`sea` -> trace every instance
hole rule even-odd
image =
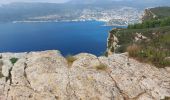
[[[61,54],[65,56],[70,55],[74,55],[80,53],[91,53],[97,56],[103,55],[106,49],[107,44],[107,40],[108,34],[111,29],[117,27],[121,27],[119,26],[105,26],[105,22],[95,21],[79,21],[77,22],[38,22],[30,23],[32,22],[26,23],[1,23],[0,26],[0,51],[1,53],[6,52],[15,52],[13,53],[22,52],[38,51],[51,50],[58,50],[62,53]]]

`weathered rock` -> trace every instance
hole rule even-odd
[[[141,34],[143,33],[136,33],[135,36],[135,40],[134,38],[135,42],[136,42],[144,40],[147,41],[145,40],[149,41],[149,39],[145,36]]]
[[[153,19],[159,17],[155,14],[154,14],[150,8],[147,9],[146,8],[142,17],[142,21]]]
[[[2,68],[2,72],[3,76],[8,77],[9,77],[10,71],[13,65],[12,64],[9,59],[4,59],[3,62]]]
[[[5,87],[6,81],[5,77],[4,77],[0,79],[0,100],[6,99],[5,98]]]
[[[16,54],[8,53],[7,55],[3,54],[2,61],[5,62],[5,66],[9,65],[12,67],[8,71],[9,75],[4,75],[4,77],[0,78],[0,100],[158,100],[163,99],[166,97],[170,97],[170,74],[167,69],[159,69],[151,65],[145,64],[129,58],[128,59],[127,54],[115,54],[108,57],[97,57],[93,55],[85,53],[82,53],[74,56],[76,59],[70,66],[67,61],[58,51],[54,50],[52,51],[34,52],[21,54]],[[9,64],[8,60],[13,57],[16,57],[20,59],[13,65]],[[98,66],[102,67],[105,66],[107,67],[98,69]],[[21,55],[17,57],[16,55]]]
[[[106,51],[107,55],[109,55],[113,54],[118,46],[119,39],[118,41],[118,39],[115,35],[115,33],[120,29],[113,29],[111,33],[110,31],[108,38],[107,39],[107,50]]]

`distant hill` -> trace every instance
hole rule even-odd
[[[156,19],[160,19],[165,18],[170,16],[170,7],[157,7],[155,8],[145,9],[144,16],[143,17],[143,21],[147,20]]]
[[[47,3],[11,3],[13,4],[2,5],[0,8],[0,22],[19,22],[23,21],[27,22],[34,21],[83,21],[92,20],[109,22],[109,26],[113,21],[113,24],[117,24],[117,20],[119,24],[119,22],[127,25],[127,22],[131,22],[131,23],[135,22],[139,20],[139,16],[138,16],[141,12],[140,10],[136,8],[123,6],[119,4],[114,4],[116,6],[113,6],[113,4],[74,4],[67,3],[63,4]],[[120,16],[119,18],[116,16]]]
[[[27,19],[31,17],[43,16],[54,15],[52,14],[63,16],[68,15],[75,14],[74,18],[76,16],[75,12],[80,12],[82,8],[85,8],[82,6],[74,6],[63,4],[47,3],[10,3],[12,4],[2,5],[0,8],[0,22],[5,22],[17,20],[23,20]]]
[[[128,6],[133,7],[144,8],[142,9],[149,7],[164,6],[170,6],[170,0],[71,0],[71,1],[67,3],[72,4],[111,4],[113,6],[119,6],[117,5],[122,6]]]
[[[109,3],[113,1],[114,0],[72,0],[67,3],[74,4],[96,4],[105,3]]]

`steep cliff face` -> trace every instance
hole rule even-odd
[[[26,53],[2,53],[0,61],[4,64],[1,64],[0,68],[2,68],[2,75],[0,79],[0,100],[158,100],[163,99],[166,97],[170,97],[170,72],[168,72],[168,69],[158,69],[155,67],[147,64],[141,63],[135,60],[131,59],[126,56],[128,54],[115,54],[108,57],[97,57],[93,55],[84,53],[80,54],[74,56],[74,61],[70,64],[67,62],[71,60],[66,60],[58,51],[53,50],[53,51],[34,52]]]
[[[116,38],[115,34],[112,33],[115,33],[119,30],[117,29],[113,29],[112,32],[109,32],[109,35],[107,39],[107,46],[106,55],[110,55],[113,54],[118,46],[118,41],[119,43],[117,36]]]

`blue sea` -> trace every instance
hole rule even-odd
[[[108,32],[115,26],[104,26],[105,22],[91,21],[87,21],[85,22],[55,22],[35,23],[6,23],[0,24],[0,52],[28,52],[33,51],[54,50],[60,50],[63,55],[76,54],[84,52],[86,53],[90,53],[94,54],[98,56],[103,54],[106,49],[107,40]]]

